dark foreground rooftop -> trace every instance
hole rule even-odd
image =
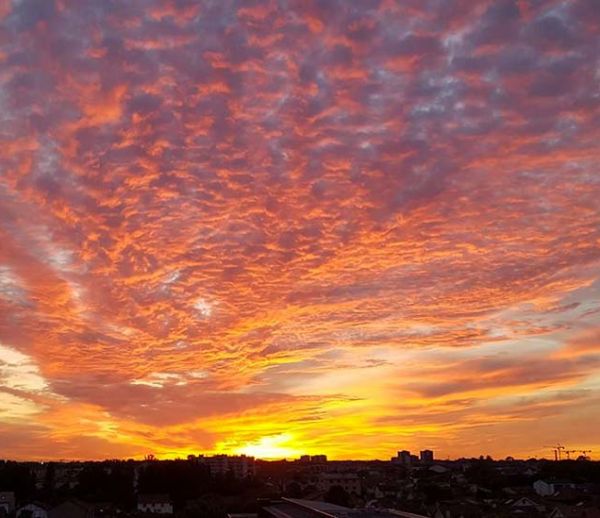
[[[365,508],[361,509],[353,509],[337,505],[324,502],[298,499],[288,498],[283,498],[280,500],[270,502],[262,508],[259,514],[262,518],[396,518],[400,517],[409,518],[426,518],[421,515],[395,510]]]

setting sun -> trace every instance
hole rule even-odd
[[[236,450],[235,453],[249,455],[258,458],[269,460],[291,458],[296,457],[302,452],[290,445],[293,437],[289,434],[279,434],[281,435],[263,437],[258,440]]]

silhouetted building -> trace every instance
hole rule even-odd
[[[43,503],[37,502],[33,502],[23,506],[18,509],[16,514],[17,518],[48,518],[49,506]]]
[[[197,461],[208,466],[212,476],[231,474],[236,478],[245,478],[255,476],[255,461],[254,457],[244,455],[238,456],[230,456],[222,454],[222,455],[207,456],[199,455]]]
[[[420,451],[420,461],[424,463],[432,463],[434,460],[434,454],[432,450],[426,450],[428,449]]]
[[[542,480],[538,480],[533,483],[534,492],[541,496],[550,496],[558,493],[567,489],[572,489],[576,488],[576,484],[570,481],[562,480],[552,480],[548,481]]]
[[[4,510],[6,513],[6,515],[11,515],[15,510],[15,496],[14,492],[10,491],[4,491],[0,493],[0,510]]]
[[[356,473],[323,473],[319,475],[318,480],[317,487],[321,490],[326,492],[330,490],[332,487],[337,486],[341,487],[346,493],[360,495],[361,493],[361,481],[359,477]]]
[[[320,454],[318,455],[314,455],[312,456],[308,455],[304,455],[300,456],[297,460],[297,462],[304,464],[312,463],[313,464],[319,464],[326,463],[327,461],[327,456],[325,455]]]
[[[93,505],[77,500],[68,500],[52,508],[48,513],[48,518],[95,518],[95,510]]]
[[[173,514],[173,506],[171,500],[168,495],[160,494],[143,494],[138,496],[137,510],[141,512],[159,514]]]
[[[405,466],[410,466],[411,464],[411,456],[410,451],[404,450],[397,452],[397,457],[391,460],[398,462]]]

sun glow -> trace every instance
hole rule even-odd
[[[263,459],[279,459],[299,456],[301,452],[289,444],[292,440],[292,435],[286,433],[277,435],[263,437],[256,441],[237,449],[235,453],[248,455]]]

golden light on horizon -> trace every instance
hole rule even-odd
[[[288,459],[297,457],[304,452],[293,446],[293,435],[285,433],[277,435],[262,437],[257,440],[243,446],[233,451],[237,454],[242,454],[265,460],[273,460]]]

